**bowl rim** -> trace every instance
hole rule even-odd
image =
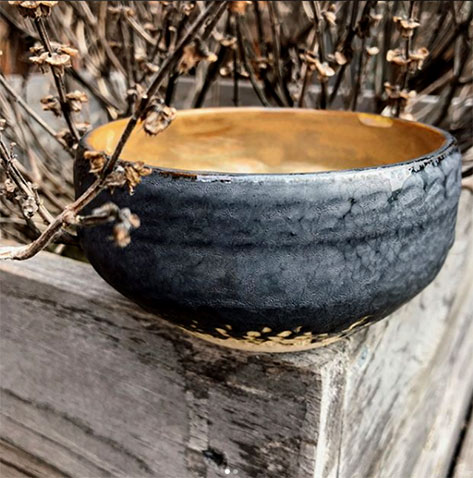
[[[145,165],[158,174],[175,178],[189,179],[204,182],[260,181],[275,180],[305,180],[313,178],[330,178],[334,175],[350,175],[362,173],[371,173],[380,169],[394,171],[408,167],[415,171],[423,169],[430,164],[440,162],[458,147],[456,139],[448,132],[440,128],[420,122],[357,111],[311,109],[307,108],[275,107],[249,106],[239,107],[223,107],[198,108],[178,110],[178,114],[193,115],[203,115],[217,112],[232,113],[248,111],[295,112],[304,114],[313,113],[324,115],[336,115],[359,116],[386,119],[427,129],[439,133],[444,139],[443,145],[429,153],[405,161],[388,164],[336,170],[308,172],[274,173],[243,173],[165,168],[145,163]],[[98,125],[85,134],[80,140],[79,146],[86,150],[94,150],[89,141],[90,135],[98,129],[104,126],[120,122],[125,122],[131,118],[126,117]],[[134,161],[118,158],[122,161],[130,163]]]

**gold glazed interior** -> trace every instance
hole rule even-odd
[[[169,128],[157,136],[148,136],[139,124],[122,152],[121,158],[130,161],[142,161],[146,164],[166,169],[231,173],[257,173],[261,174],[313,172],[350,169],[378,166],[404,162],[430,153],[440,148],[446,140],[442,133],[425,125],[361,113],[291,109],[233,108],[208,109],[179,111]],[[126,123],[126,119],[104,125],[93,131],[86,140],[92,149],[111,154]]]

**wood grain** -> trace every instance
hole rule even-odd
[[[456,242],[439,276],[427,289],[391,317],[334,344],[309,352],[279,355],[242,353],[213,346],[191,337],[141,310],[106,285],[88,265],[45,253],[25,263],[1,263],[1,300],[0,375],[1,379],[0,476],[7,478],[19,476],[96,478],[101,477],[143,477],[181,478],[233,476],[240,478],[373,478],[443,478],[450,468],[473,389],[473,293],[473,196],[465,191],[462,197]]]
[[[469,478],[473,476],[473,420],[472,409],[470,409],[470,414],[467,421],[465,423],[465,428],[463,431],[462,438],[459,449],[459,453],[454,464],[454,469],[453,478]]]

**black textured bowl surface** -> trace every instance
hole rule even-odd
[[[336,339],[359,326],[381,319],[409,300],[431,282],[441,267],[453,242],[461,177],[461,158],[453,139],[446,133],[413,123],[396,121],[404,136],[413,128],[421,135],[423,130],[439,137],[432,151],[415,158],[400,157],[400,163],[385,164],[381,157],[388,152],[379,149],[380,166],[334,171],[268,174],[183,171],[153,167],[152,174],[145,177],[132,196],[126,191],[104,192],[88,207],[88,211],[108,201],[130,209],[140,217],[142,226],[132,232],[132,244],[122,249],[110,242],[111,225],[83,229],[80,239],[88,258],[100,275],[116,289],[143,307],[202,337],[224,345],[258,351],[290,351],[307,349]],[[95,139],[106,134],[107,125],[82,139],[75,166],[76,193],[80,194],[93,180],[83,154],[87,149],[96,149]],[[359,118],[372,118],[363,127],[389,139],[390,127],[376,127],[377,116],[332,112],[327,117],[355,122]],[[298,111],[238,109],[240,115],[247,114],[264,122],[267,115],[304,115]],[[202,125],[210,115],[222,115],[221,122],[235,114],[231,108],[202,113]],[[141,160],[139,141],[123,157],[127,160]],[[219,133],[219,145],[225,151],[228,132]],[[304,117],[305,125],[324,113],[312,112]],[[166,132],[151,141],[166,141]],[[353,147],[363,149],[364,137],[360,137],[360,144]],[[312,148],[309,134],[304,147]],[[291,134],[290,116],[285,134]],[[263,141],[278,141],[274,134]],[[197,141],[183,135],[180,141]],[[389,156],[397,156],[390,145]],[[321,153],[331,146],[324,143]]]

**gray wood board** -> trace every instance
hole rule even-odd
[[[471,408],[470,410],[469,420],[465,422],[462,439],[459,450],[459,453],[455,463],[453,478],[469,478],[473,477],[473,416]]]
[[[29,262],[1,262],[0,423],[1,477],[31,476],[192,478],[196,477],[361,478],[443,478],[450,467],[473,390],[473,293],[473,195],[463,191],[455,243],[439,276],[427,289],[387,319],[324,348],[293,354],[251,354],[220,348],[195,339],[138,308],[105,284],[88,265],[43,252]]]

